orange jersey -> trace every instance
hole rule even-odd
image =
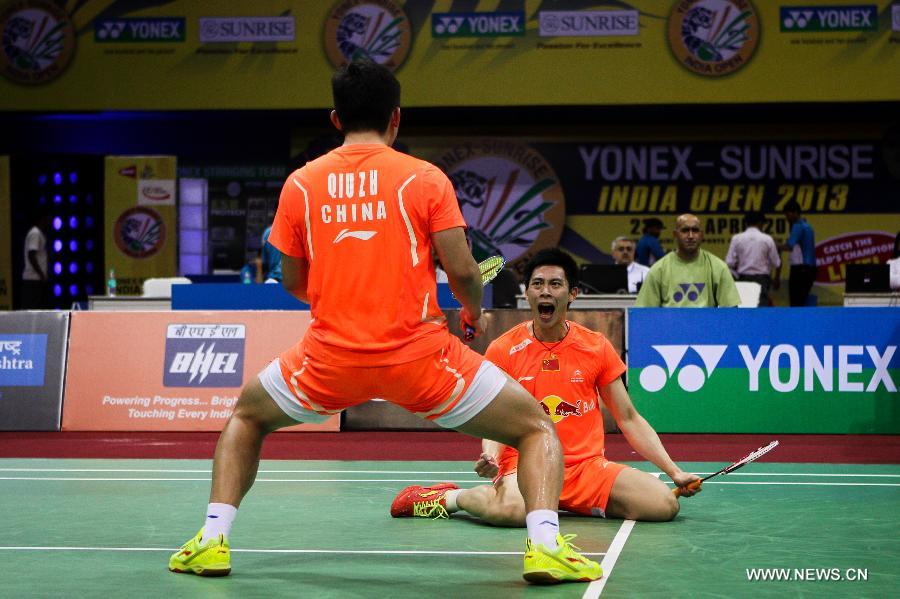
[[[515,379],[539,401],[554,423],[564,451],[566,467],[592,457],[604,457],[604,430],[598,390],[618,378],[627,368],[609,341],[601,334],[571,321],[567,321],[570,328],[565,338],[557,344],[542,345],[529,330],[529,321],[516,326],[491,343],[485,356]],[[517,458],[516,450],[505,446],[499,458],[502,471],[508,471]]]
[[[438,307],[431,233],[455,227],[465,227],[453,187],[447,177],[434,165],[398,152],[382,144],[358,144],[340,147],[290,174],[283,188],[269,241],[286,255],[305,258],[310,263],[307,289],[313,319],[305,338],[306,346],[321,359],[335,365],[374,366],[405,363],[438,351],[446,345],[449,333],[442,310]]]

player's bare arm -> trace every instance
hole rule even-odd
[[[656,432],[642,416],[636,410],[620,378],[600,388],[600,395],[630,445],[643,457],[659,468],[669,476],[677,486],[682,487],[682,496],[689,497],[700,491],[686,488],[688,484],[700,478],[696,475],[684,472],[673,462],[663,446]]]
[[[447,275],[450,288],[462,306],[460,316],[462,323],[470,324],[475,330],[475,336],[480,335],[483,331],[486,325],[481,309],[481,304],[483,289],[480,272],[477,264],[472,256],[465,238],[464,228],[455,227],[433,233],[432,238],[434,247],[443,268]]]
[[[283,279],[282,284],[285,289],[295,297],[304,302],[309,303],[307,288],[309,265],[307,259],[300,257],[294,257],[284,254],[282,256],[282,273]]]

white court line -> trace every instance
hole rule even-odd
[[[211,477],[197,478],[180,477],[170,478],[155,477],[151,478],[117,477],[0,477],[0,480],[17,481],[26,481],[30,480],[37,481],[125,481],[136,482],[159,481],[210,481]],[[278,483],[321,483],[325,482],[336,483],[421,483],[423,479],[295,479],[268,479],[262,478],[255,481],[257,483],[273,482]],[[490,484],[489,479],[445,480],[441,482],[450,482],[464,484]]]
[[[170,482],[184,481],[185,482],[210,481],[210,477],[198,478],[177,477],[172,478],[93,477],[0,477],[0,481],[84,481],[107,482],[151,482],[155,481]],[[703,485],[778,485],[801,486],[864,486],[887,487],[900,487],[900,483],[833,482],[816,482],[796,481],[792,482],[770,481],[707,481]],[[256,479],[256,483],[421,483],[422,479],[269,479]],[[486,479],[468,480],[451,480],[445,481],[461,484],[487,484]]]
[[[624,520],[608,549],[600,565],[603,571],[603,576],[598,580],[591,582],[582,597],[582,599],[598,599],[604,588],[612,572],[616,562],[635,524],[635,520]],[[660,477],[660,473],[655,473],[653,476]]]
[[[203,469],[104,469],[96,468],[92,469],[80,468],[0,468],[0,472],[129,472],[152,473],[211,473],[211,468]],[[476,475],[472,471],[420,471],[398,470],[305,470],[267,470],[259,469],[259,473],[273,474],[282,473],[324,473],[347,474],[419,474]]]
[[[436,555],[459,556],[522,556],[522,551],[448,551],[426,550],[339,550],[317,549],[236,549],[232,548],[231,552],[246,553],[283,554],[336,554],[359,555]],[[0,546],[0,551],[86,551],[109,552],[173,552],[179,548],[125,547],[31,546]],[[585,553],[582,555],[595,556],[602,556],[607,554],[601,553]]]
[[[467,471],[420,471],[398,470],[344,470],[340,469],[324,470],[301,469],[295,470],[266,470],[260,469],[259,474],[311,474],[315,473],[332,474],[395,474],[416,475],[420,474],[469,475],[475,476],[473,472]],[[196,473],[209,474],[211,469],[133,469],[87,468],[0,468],[0,472],[78,472],[123,473],[130,472],[139,473]],[[839,477],[852,478],[859,477],[882,478],[900,478],[900,474],[842,473],[796,473],[774,472],[735,472],[728,475],[732,477],[748,476],[815,477]],[[712,472],[694,472],[698,475],[712,474]],[[661,476],[661,472],[651,472],[652,475]]]

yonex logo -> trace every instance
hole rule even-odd
[[[435,21],[433,32],[438,35],[443,35],[447,34],[452,35],[458,32],[464,21],[464,17],[454,17],[444,16],[438,17],[435,15]]]
[[[680,369],[677,376],[678,385],[685,391],[692,392],[699,390],[713,373],[726,350],[728,345],[653,345],[652,347],[664,360],[666,368],[656,365],[647,366],[641,372],[639,378],[641,386],[647,391],[652,392],[660,391],[675,373],[676,369],[689,350],[693,350],[701,359],[706,370],[695,364],[689,364]]]
[[[96,30],[96,36],[98,40],[114,39],[118,39],[125,28],[126,24],[124,21],[105,21],[98,24]]]
[[[814,14],[812,10],[805,10],[801,11],[797,10],[789,10],[784,18],[782,22],[785,29],[792,29],[796,28],[801,29],[805,28]]]

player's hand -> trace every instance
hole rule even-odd
[[[460,327],[463,332],[463,339],[468,342],[481,335],[484,331],[486,327],[486,319],[484,314],[480,309],[477,319],[472,315],[466,307],[462,307],[460,311]]]
[[[694,474],[684,472],[679,470],[670,477],[680,489],[680,497],[690,497],[702,491],[702,487],[692,488],[689,487],[690,483],[700,480],[700,477]]]
[[[499,465],[496,459],[496,457],[485,453],[482,453],[473,470],[481,477],[491,479],[495,478],[499,473]]]

